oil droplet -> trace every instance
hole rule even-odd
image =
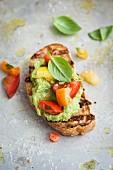
[[[92,54],[92,59],[94,63],[99,65],[104,63],[105,61],[109,60],[109,56],[113,46],[113,40],[109,42],[107,44],[101,48],[99,48],[95,49],[93,56]]]
[[[25,166],[25,165],[27,161],[26,162],[26,157],[19,157],[17,161],[20,166]]]
[[[91,160],[89,161],[81,164],[81,166],[82,170],[88,170],[95,169],[97,165],[97,161],[95,160]]]
[[[93,8],[95,7],[95,3],[91,0],[82,0],[81,8],[85,9],[87,13],[90,13]]]
[[[109,56],[109,61],[113,61],[113,56]]]
[[[76,34],[70,39],[71,44],[73,45],[77,44],[78,38],[78,36],[80,35]]]
[[[109,170],[113,170],[113,165],[109,165]]]
[[[5,15],[6,15],[7,11],[7,9],[6,8],[2,8],[2,14]]]
[[[3,22],[2,25],[2,35],[4,38],[4,35],[7,39],[11,37],[13,33],[17,28],[25,25],[26,24],[24,19],[20,18],[15,18],[6,23]]]
[[[109,155],[113,157],[113,148],[110,148],[108,151]]]
[[[4,160],[4,155],[2,149],[2,147],[0,147],[0,164],[2,162],[3,164]]]
[[[15,54],[20,57],[23,56],[24,56],[25,52],[25,49],[23,48],[18,48],[17,50],[16,48]]]
[[[17,166],[16,165],[15,170],[19,170],[19,166]]]
[[[103,131],[105,134],[109,134],[111,132],[110,128],[104,128]]]

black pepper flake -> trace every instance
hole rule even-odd
[[[96,104],[96,101],[93,103]]]

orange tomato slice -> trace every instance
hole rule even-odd
[[[4,61],[0,63],[0,66],[3,71],[8,74],[11,75],[15,76],[20,74],[20,67],[16,67],[16,68],[9,64],[5,61]]]
[[[8,63],[5,61],[4,61],[0,63],[0,66],[3,71],[8,74],[10,73],[10,69],[7,68]],[[13,69],[13,66],[12,67]]]
[[[70,96],[71,88],[70,88],[66,87],[68,88],[64,88],[58,89],[56,91],[56,97],[57,101],[60,106],[65,106],[69,105],[72,101],[72,100]]]
[[[12,68],[10,71],[10,75],[15,75],[15,76],[19,74],[20,74],[20,67],[15,67],[17,68]]]

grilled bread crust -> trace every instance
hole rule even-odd
[[[85,92],[83,92],[80,102],[80,108],[78,112],[79,113],[77,113],[67,121],[61,121],[57,122],[47,121],[48,120],[44,118],[52,128],[63,135],[68,136],[72,136],[80,134],[84,134],[89,131],[93,129],[95,126],[95,115],[91,113],[91,103],[86,97]],[[30,97],[32,94],[32,83],[30,79],[31,74],[34,69],[34,62],[44,57],[47,53],[49,51],[52,55],[54,57],[59,55],[64,58],[69,62],[72,67],[74,67],[74,63],[71,58],[68,48],[60,44],[51,44],[43,48],[37,52],[32,56],[30,60],[29,73],[25,80],[26,84],[26,90],[29,101],[33,109],[36,110],[35,106],[30,102]]]

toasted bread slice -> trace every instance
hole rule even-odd
[[[60,133],[67,136],[72,136],[80,134],[84,134],[89,131],[93,129],[95,125],[95,115],[91,113],[91,109],[90,107],[91,103],[90,101],[86,99],[86,97],[84,91],[81,97],[80,106],[80,107],[79,111],[72,117],[67,121],[57,122],[48,121],[44,118],[48,123],[51,127]],[[29,76],[27,76],[25,80],[26,84],[26,88],[27,94],[29,101],[30,101],[30,97],[32,94],[32,83],[30,79],[31,74],[34,69],[34,62],[39,59],[44,57],[47,53],[49,51],[52,55],[54,57],[59,55],[64,58],[69,62],[72,67],[74,67],[74,63],[71,58],[70,55],[69,50],[64,46],[60,44],[53,44],[49,45],[40,50],[33,55],[30,60],[29,72]],[[31,105],[32,106],[34,110],[36,110],[35,106],[30,102]]]

